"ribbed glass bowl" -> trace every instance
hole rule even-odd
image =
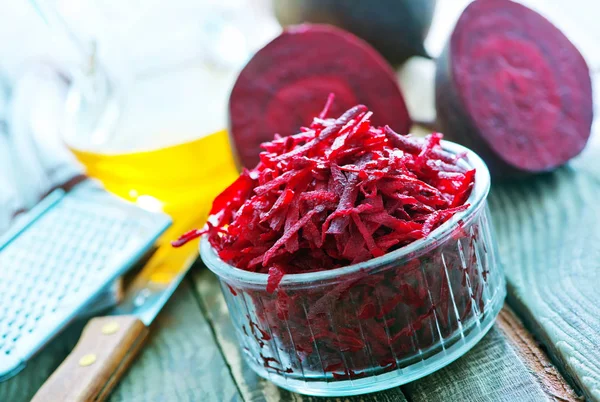
[[[267,276],[238,269],[223,262],[205,237],[201,241],[201,256],[204,262],[219,278],[224,296],[246,361],[261,376],[284,388],[307,395],[334,396],[355,395],[389,388],[415,380],[443,367],[466,353],[482,338],[492,325],[503,304],[506,289],[486,201],[490,185],[490,176],[487,167],[475,153],[457,144],[443,141],[442,146],[446,151],[467,155],[462,162],[476,169],[475,184],[468,201],[469,208],[450,219],[425,238],[380,257],[358,264],[332,270],[302,274],[286,275],[275,293],[266,292]]]

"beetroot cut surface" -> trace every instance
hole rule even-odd
[[[382,126],[386,124],[396,131],[405,134],[410,130],[411,122],[404,100],[393,71],[384,59],[368,44],[350,33],[331,26],[306,24],[288,28],[282,34],[256,53],[240,74],[232,90],[229,103],[229,125],[231,138],[241,165],[248,168],[254,167],[259,160],[260,144],[271,139],[274,133],[284,136],[296,134],[298,128],[311,123],[311,119],[318,114],[322,107],[322,102],[330,92],[335,94],[336,102],[332,106],[330,113],[336,115],[359,103],[364,104],[374,112],[373,123]]]
[[[476,0],[467,7],[459,19],[444,52],[438,60],[436,79],[436,104],[439,126],[448,138],[474,149],[485,159],[494,175],[498,176],[549,171],[562,165],[582,151],[589,138],[593,116],[592,90],[589,69],[581,54],[563,33],[542,16],[524,6],[509,0]]]

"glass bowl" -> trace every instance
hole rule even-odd
[[[469,208],[454,216],[426,237],[385,255],[362,263],[328,271],[285,275],[276,293],[270,294],[266,291],[267,275],[240,270],[222,261],[205,237],[201,241],[201,256],[204,262],[218,277],[246,362],[261,376],[288,390],[315,396],[347,396],[383,390],[415,380],[443,367],[463,355],[475,345],[491,327],[503,304],[506,288],[487,206],[490,178],[486,165],[475,153],[457,144],[442,141],[443,148],[451,153],[467,155],[461,162],[476,169],[475,184],[468,201]]]

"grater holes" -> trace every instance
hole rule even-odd
[[[72,310],[79,305],[88,288],[96,288],[100,280],[105,280],[104,272],[113,267],[107,265],[114,254],[130,243],[132,225],[122,225],[121,221],[132,218],[124,213],[116,214],[109,208],[98,207],[95,202],[87,203],[80,200],[71,201],[67,198],[46,214],[39,218],[31,231],[26,231],[0,252],[0,356],[20,354],[23,347],[33,347],[34,345],[20,346],[29,339],[28,334],[45,333],[44,321],[52,313]]]

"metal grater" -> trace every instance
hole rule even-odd
[[[94,182],[87,180],[67,193],[59,189],[54,192],[28,214],[11,232],[0,238],[0,381],[17,373],[34,354],[38,351],[69,322],[152,247],[157,239],[170,224],[170,218],[164,214],[150,212],[112,196]]]

